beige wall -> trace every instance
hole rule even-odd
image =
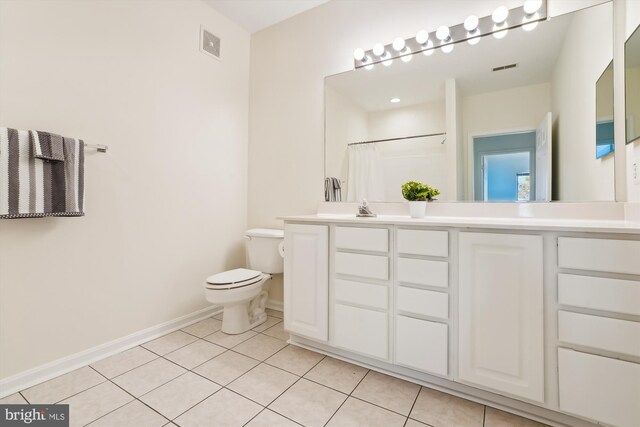
[[[326,116],[326,130],[326,162],[325,169],[327,177],[337,177],[346,182],[348,175],[348,163],[347,148],[349,143],[368,140],[368,117],[366,111],[350,99],[329,86],[326,86],[325,101],[328,106]],[[346,200],[346,184],[342,190],[343,200]]]
[[[86,216],[82,218],[55,218],[0,221],[0,379],[206,307],[202,285],[205,276],[245,263],[242,235],[246,226],[249,35],[199,0],[133,1],[4,1],[0,1],[0,126],[46,130],[110,146],[107,154],[86,152]],[[201,23],[222,37],[222,62],[206,56],[198,50]]]
[[[613,17],[612,7],[604,5],[586,10],[574,16],[569,27],[552,77],[553,149],[554,166],[553,183],[553,199],[571,201],[615,201],[614,174],[614,155],[609,155],[596,160],[595,153],[595,127],[583,126],[583,123],[593,123],[596,116],[596,100],[595,83],[611,61],[613,56],[613,33],[606,31],[594,31],[594,27],[601,28],[610,28]],[[575,102],[578,96],[584,102]]]
[[[474,200],[472,170],[473,166],[471,138],[475,136],[530,130],[535,130],[551,107],[550,94],[550,88],[548,83],[543,83],[463,97],[462,103],[463,149],[465,158],[464,179],[466,184],[465,193],[467,200]]]

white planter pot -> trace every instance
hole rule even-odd
[[[426,201],[409,201],[410,215],[413,218],[423,218],[425,215],[427,203]]]

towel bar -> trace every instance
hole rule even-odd
[[[85,144],[85,148],[90,148],[95,149],[99,152],[106,153],[109,146],[97,144]]]

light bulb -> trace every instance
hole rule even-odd
[[[429,56],[433,54],[434,52],[433,46],[434,46],[432,41],[430,40],[428,40],[426,45],[424,45],[424,48],[427,50],[423,50],[423,54],[427,56]]]
[[[365,65],[364,67],[366,70],[370,70],[374,68],[374,64],[373,63],[371,64]]]
[[[526,0],[523,7],[525,14],[530,15],[534,14],[535,13],[541,8],[542,4],[542,0]]]
[[[396,97],[390,99],[391,104],[392,103],[399,103],[400,101],[400,99],[398,98],[394,98]]]
[[[531,31],[537,27],[538,23],[538,21],[534,21],[536,22],[531,22],[523,25],[522,27],[524,31]],[[526,18],[522,21],[525,22],[527,21]]]
[[[362,61],[365,57],[365,52],[363,49],[359,48],[357,48],[356,50],[355,48],[353,55],[355,60],[358,61]]]
[[[437,30],[436,32],[436,36],[439,40],[443,41],[449,38],[450,36],[450,31],[448,27],[446,26],[440,26]]]
[[[499,39],[500,39],[504,38],[507,34],[508,30],[505,25],[500,26],[494,25],[493,31],[494,30],[493,34],[494,38]],[[505,29],[500,29],[503,28]]]
[[[449,44],[445,44],[441,45],[441,50],[445,53],[449,53],[454,50],[454,45],[450,43]]]
[[[407,47],[406,47],[403,53],[403,56],[401,56],[401,60],[406,63],[411,61],[413,55],[412,54],[411,50]]]
[[[373,50],[373,54],[379,57],[380,57],[385,53],[385,49],[383,45],[380,43],[378,43],[374,45]]]
[[[395,51],[400,52],[404,49],[406,44],[404,39],[397,37],[393,42],[392,46]]]
[[[418,44],[424,45],[429,39],[429,35],[427,31],[425,30],[420,30],[416,35],[416,40]]]
[[[478,31],[476,31],[478,34],[479,35],[475,35],[467,40],[468,44],[473,45],[474,45],[478,44],[481,38]]]
[[[501,6],[497,8],[496,8],[492,15],[492,19],[494,23],[499,24],[503,23],[507,19],[509,12],[509,11],[505,6]]]
[[[477,16],[474,15],[470,15],[464,22],[464,28],[470,33],[474,32],[478,27],[479,23],[479,20]]]
[[[391,65],[393,62],[392,58],[391,60],[391,55],[387,52],[385,51],[383,56],[381,57],[383,65],[387,67]]]

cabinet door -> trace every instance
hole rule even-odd
[[[284,284],[284,325],[286,330],[293,334],[325,342],[328,340],[328,225],[313,225],[285,224],[285,235]]]
[[[544,402],[543,288],[543,244],[541,236],[476,233],[461,232],[459,237],[459,365],[458,374],[461,381],[538,402]]]

